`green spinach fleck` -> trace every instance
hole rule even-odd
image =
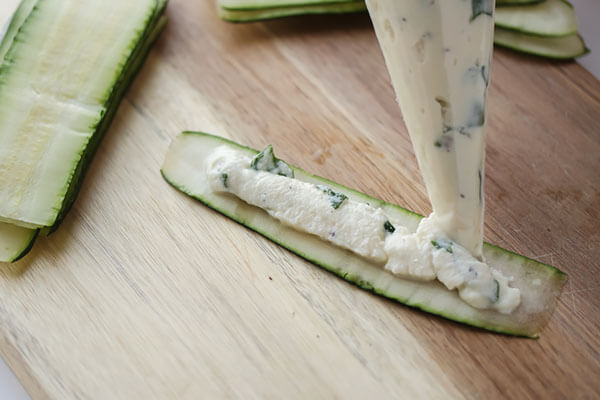
[[[494,286],[495,286],[494,290],[494,294],[490,297],[490,301],[493,303],[495,303],[499,300],[500,294],[500,287],[499,283],[495,278],[494,280]]]
[[[333,208],[337,210],[347,198],[347,196],[341,193],[333,191],[332,189],[326,186],[322,185],[315,185],[316,187],[328,196],[330,203]]]
[[[448,152],[452,151],[454,139],[453,138],[450,134],[447,134],[452,130],[448,127],[447,131],[445,127],[443,135],[441,137],[434,142],[434,146],[443,149]]]
[[[484,81],[486,85],[486,87],[489,86],[489,67],[486,66],[486,65],[482,65],[484,66],[481,66],[481,74]]]
[[[467,71],[467,76],[471,79],[477,79],[481,78],[485,84],[486,88],[489,84],[489,68],[485,65],[480,65],[478,61],[473,66],[469,67]]]
[[[442,238],[437,240],[432,240],[431,243],[436,249],[443,249],[447,251],[448,253],[453,254],[453,246],[452,248],[453,243],[451,240]]]
[[[472,128],[474,127],[483,126],[485,122],[485,107],[481,102],[476,101],[473,105],[470,117],[466,124],[466,129]]]
[[[479,16],[479,15],[484,14],[491,16],[493,15],[494,5],[494,0],[472,0],[472,13],[471,22]]]
[[[481,167],[478,171],[479,189],[479,200],[480,204],[483,204],[483,178],[482,171]]]
[[[256,155],[251,161],[251,168],[258,171],[264,171],[269,172],[274,174],[291,178],[294,178],[294,174],[292,169],[290,168],[288,164],[283,161],[276,158],[274,154],[272,145],[269,144],[264,150]]]
[[[391,223],[390,221],[386,221],[383,226],[385,231],[389,233],[394,233],[396,229]]]

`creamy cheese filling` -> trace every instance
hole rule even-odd
[[[385,215],[382,209],[350,199],[328,187],[317,185],[291,178],[291,171],[285,163],[275,159],[270,148],[253,159],[224,146],[217,148],[207,161],[206,171],[212,191],[230,193],[250,204],[261,208],[283,223],[294,228],[314,235],[381,265],[392,274],[407,278],[427,281],[437,279],[450,290],[457,290],[460,297],[471,306],[481,309],[494,309],[502,313],[511,313],[520,304],[520,291],[509,286],[510,280],[473,256],[463,247],[452,240],[441,230],[435,213],[422,221],[416,232],[410,232]]]

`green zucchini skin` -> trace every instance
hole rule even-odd
[[[438,282],[417,282],[405,280],[392,275],[379,266],[370,263],[350,252],[310,235],[285,226],[261,210],[227,194],[214,193],[208,189],[202,177],[202,160],[216,147],[224,145],[243,152],[250,156],[257,154],[256,150],[243,146],[224,138],[200,132],[184,132],[172,142],[161,171],[163,177],[172,186],[235,221],[256,232],[316,265],[363,289],[414,308],[474,327],[504,334],[535,338],[548,321],[567,278],[565,273],[553,267],[488,244],[484,244],[484,254],[490,265],[511,276],[516,276],[515,285],[522,280],[522,305],[509,317],[489,310],[477,310],[462,302],[454,292],[449,291]],[[384,202],[321,177],[307,173],[301,169],[290,165],[297,179],[317,184],[324,184],[355,200],[381,207],[388,216],[392,216],[409,229],[414,229],[422,217],[397,205]],[[538,281],[539,288],[531,289],[530,282]]]

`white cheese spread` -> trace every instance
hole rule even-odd
[[[434,214],[422,221],[416,232],[411,232],[388,218],[381,209],[348,198],[343,194],[325,186],[316,185],[289,177],[291,171],[285,163],[275,159],[270,148],[259,156],[259,162],[229,148],[223,146],[216,149],[206,162],[206,172],[212,190],[216,192],[228,192],[250,204],[263,209],[281,222],[294,228],[317,236],[338,246],[349,250],[380,265],[393,274],[404,278],[422,280],[438,280],[450,290],[457,290],[460,297],[473,307],[483,309],[494,309],[502,313],[511,313],[520,303],[520,291],[509,286],[510,280],[473,256],[463,247],[450,239],[441,230]],[[269,161],[264,161],[265,153]]]

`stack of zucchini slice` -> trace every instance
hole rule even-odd
[[[47,234],[56,229],[75,200],[86,171],[104,133],[108,128],[122,97],[166,21],[163,15],[167,0],[23,0],[8,25],[0,43],[0,207],[0,262],[14,262],[28,252],[39,232]]]
[[[515,50],[548,58],[563,59],[573,59],[589,52],[578,32],[577,20],[572,5],[565,0],[496,0],[496,29],[495,44]],[[363,0],[216,0],[221,18],[231,22],[246,22],[304,14],[340,13],[366,11]]]

